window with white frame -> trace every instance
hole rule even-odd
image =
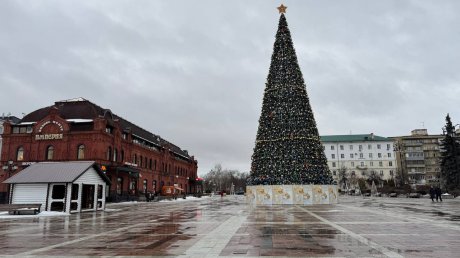
[[[85,158],[85,146],[82,144],[81,143],[78,147],[77,152],[77,159],[79,159],[80,160]]]
[[[19,161],[25,160],[24,159],[24,149],[21,145],[17,150],[16,156],[16,160]]]

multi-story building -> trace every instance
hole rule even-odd
[[[394,151],[393,140],[385,137],[378,136],[372,134],[346,135],[333,135],[321,136],[321,140],[323,145],[328,162],[329,167],[335,180],[339,181],[339,169],[346,169],[348,175],[358,178],[367,178],[373,174],[380,177],[381,179],[386,180],[394,178],[396,169],[396,160]]]
[[[11,115],[6,116],[2,115],[0,118],[0,159],[1,161],[2,144],[2,136],[4,129],[3,125],[4,121],[8,121],[13,124],[14,124],[18,123],[20,119],[14,116],[9,116]]]
[[[440,173],[440,152],[439,148],[441,140],[445,137],[442,135],[428,135],[427,129],[416,129],[411,131],[411,135],[405,136],[392,137],[395,141],[395,147],[399,171],[397,172],[401,173],[401,180],[412,185],[412,186],[430,184],[435,185],[439,183]]]
[[[106,194],[112,201],[127,199],[135,199],[147,192],[160,191],[162,186],[177,186],[187,193],[192,193],[196,190],[195,183],[197,176],[197,161],[184,150],[160,137],[114,114],[108,109],[104,109],[83,98],[69,100],[56,102],[51,106],[41,108],[26,115],[18,123],[4,122],[3,143],[2,155],[0,161],[3,167],[7,165],[16,169],[0,172],[0,183],[16,172],[33,163],[47,161],[67,161],[88,160],[95,161],[107,175],[111,182],[111,186]],[[0,191],[4,197],[7,189],[5,184],[0,184]]]

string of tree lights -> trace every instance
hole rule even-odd
[[[305,83],[297,59],[285,15],[281,13],[264,95],[262,108],[252,161],[251,172],[247,184],[252,185],[313,184],[329,185],[334,183],[327,165],[327,160],[322,147],[316,124],[307,93]]]

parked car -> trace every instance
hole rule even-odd
[[[409,198],[420,198],[421,194],[419,193],[410,193],[410,194],[406,196]]]
[[[397,193],[393,193],[395,192],[391,193],[390,192],[389,197],[397,197]]]
[[[235,192],[237,195],[244,195],[245,194],[244,191],[239,191]]]

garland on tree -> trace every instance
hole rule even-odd
[[[327,160],[322,146],[302,75],[297,59],[285,15],[282,13],[280,18],[264,95],[262,108],[252,161],[251,172],[247,182],[248,185],[312,184],[334,184],[332,176],[327,165]]]

